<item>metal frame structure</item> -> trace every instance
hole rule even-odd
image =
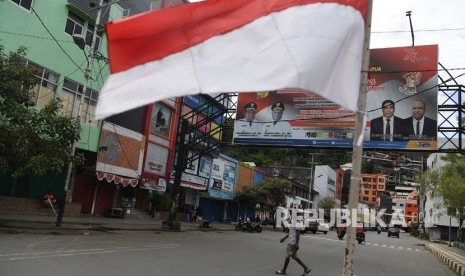
[[[185,131],[178,134],[185,136],[184,148],[195,150],[195,153],[191,156],[184,158],[184,164],[186,165],[195,161],[205,155],[218,155],[222,142],[221,141],[228,130],[232,131],[232,127],[227,126],[227,124],[234,121],[237,106],[237,102],[234,100],[237,95],[236,93],[223,93],[213,97],[208,95],[204,95],[207,102],[187,113],[182,116],[182,119],[191,122],[195,122],[187,127]],[[199,131],[200,128],[205,127],[211,123],[215,123],[219,126],[206,132]],[[221,140],[214,140],[214,136],[219,136]],[[198,120],[198,115],[201,115],[204,119]],[[218,124],[215,120],[220,119],[222,123]]]
[[[441,144],[438,143],[438,148],[437,152],[446,153],[459,153],[465,155],[465,151],[462,139],[465,133],[465,129],[464,120],[465,118],[463,102],[465,98],[463,94],[465,91],[465,86],[456,84],[457,85],[440,85],[438,91],[439,95],[438,99],[444,99],[438,105],[438,116],[444,120],[438,126],[438,133],[445,137],[445,138]]]

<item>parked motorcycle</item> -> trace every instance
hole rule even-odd
[[[249,232],[252,233],[254,232],[261,233],[263,229],[262,228],[261,223],[257,222],[255,223],[251,223],[249,226]]]
[[[239,231],[243,230],[244,226],[244,224],[240,221],[239,220],[235,226],[235,230],[238,231]]]
[[[238,231],[246,231],[247,229],[247,224],[246,226],[245,222],[242,222],[242,218],[240,216],[237,223],[235,226],[235,230]]]

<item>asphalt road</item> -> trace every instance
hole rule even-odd
[[[228,231],[213,231],[209,232],[191,231],[179,233],[150,231],[121,231],[121,232],[81,235],[66,235],[0,234],[0,276],[22,276],[27,275],[42,276],[105,276],[186,275],[193,276],[216,275],[255,275],[274,275],[274,271],[282,267],[285,254],[285,245],[278,242],[284,233],[273,231],[265,231],[259,234],[255,233]],[[360,276],[407,275],[435,276],[448,275],[456,275],[431,255],[417,240],[402,232],[400,239],[387,237],[386,233],[367,232],[367,244],[356,245],[354,265],[354,275]],[[343,252],[346,242],[337,240],[335,232],[333,231],[325,235],[321,233],[303,235],[301,241],[300,258],[312,268],[310,275],[342,275]],[[304,270],[292,259],[288,269],[288,275],[301,275]]]

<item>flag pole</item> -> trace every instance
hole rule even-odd
[[[355,132],[353,145],[352,162],[352,171],[350,185],[348,209],[349,210],[350,218],[347,222],[353,219],[357,220],[357,209],[359,198],[359,185],[361,182],[361,168],[363,148],[363,135],[366,122],[366,96],[368,76],[368,72],[370,49],[371,18],[372,16],[372,0],[367,0],[367,9],[365,23],[365,30],[363,51],[361,79],[359,95],[358,99],[355,126]],[[344,256],[343,276],[353,276],[353,261],[355,245],[355,227],[350,227],[356,225],[357,221],[353,222],[347,227],[346,244]]]

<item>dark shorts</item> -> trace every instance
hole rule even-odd
[[[288,257],[292,257],[296,256],[298,249],[299,248],[295,245],[288,244],[287,247],[287,255]]]

